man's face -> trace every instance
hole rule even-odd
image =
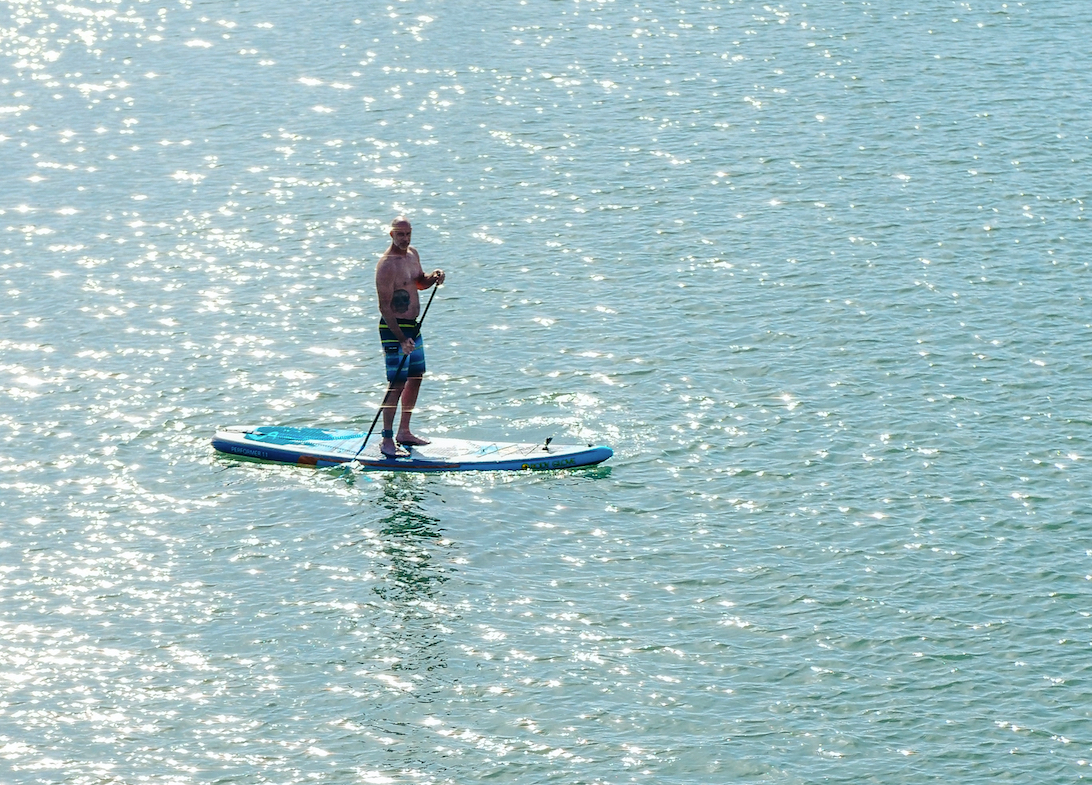
[[[391,237],[394,245],[401,250],[407,249],[410,244],[412,231],[411,227],[409,223],[400,223],[393,226],[390,232]]]

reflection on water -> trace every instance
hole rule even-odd
[[[419,615],[418,607],[421,603],[434,598],[439,587],[446,579],[443,568],[436,565],[432,549],[443,542],[438,519],[425,513],[422,508],[425,492],[418,486],[421,478],[395,474],[384,486],[378,504],[390,512],[382,520],[380,532],[384,552],[390,563],[390,571],[386,579],[375,587],[375,592],[385,600],[399,605],[409,615]]]
[[[425,511],[431,478],[406,475],[377,476],[378,494],[363,496],[361,515],[368,522],[361,542],[375,578],[371,589],[375,597],[361,627],[352,632],[357,661],[346,689],[352,700],[346,725],[355,728],[366,742],[359,752],[383,760],[385,770],[405,771],[406,760],[426,760],[429,755],[419,722],[434,712],[428,706],[442,699],[453,681],[447,672],[455,612],[443,598],[442,588],[451,570],[444,555],[451,543],[443,538],[439,519]]]
[[[399,678],[432,672],[446,667],[445,638],[452,631],[445,625],[455,615],[443,598],[441,589],[451,569],[440,556],[449,543],[442,535],[439,520],[424,510],[427,478],[405,475],[394,475],[385,482],[377,502],[388,513],[381,519],[378,535],[380,561],[386,561],[387,571],[372,589],[386,603],[388,615],[387,628],[391,646],[386,655],[391,663],[391,670],[400,672]],[[414,692],[423,697],[438,686],[426,681],[415,685]]]

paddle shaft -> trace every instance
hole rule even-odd
[[[389,398],[395,383],[399,376],[404,365],[409,358],[408,354],[403,353],[393,380],[389,384],[383,400],[374,418],[361,446],[353,459],[354,462],[364,450]],[[441,284],[435,285],[424,310],[419,320],[417,320],[418,328],[417,336],[419,336],[424,320],[427,315],[429,308],[434,297]],[[396,401],[394,405],[398,405]]]

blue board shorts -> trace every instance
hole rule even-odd
[[[403,363],[404,354],[397,339],[382,318],[379,323],[379,332],[385,358],[386,373],[388,382],[404,382],[409,378],[423,378],[426,368],[423,342],[419,326],[415,320],[399,320],[398,325],[404,335],[415,337],[415,349]]]

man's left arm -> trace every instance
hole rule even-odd
[[[424,290],[436,285],[443,285],[445,278],[445,274],[442,269],[437,269],[427,274],[422,272],[415,280],[418,290]]]

